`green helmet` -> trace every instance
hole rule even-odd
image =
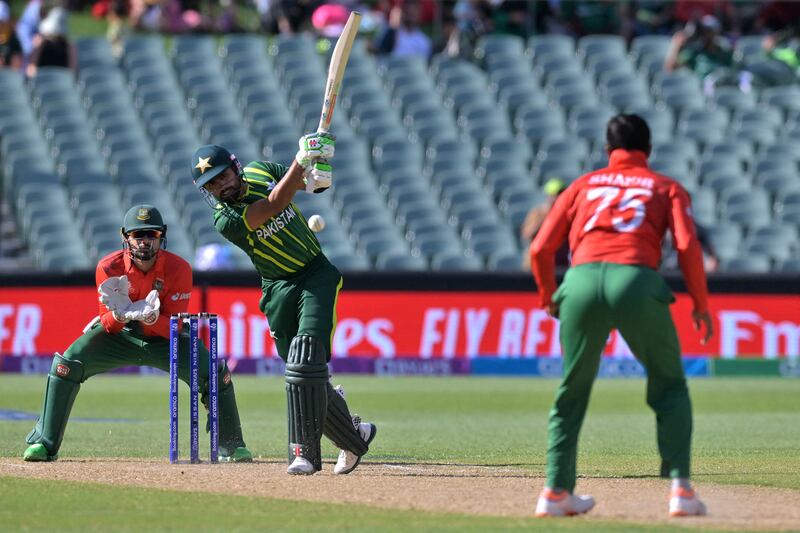
[[[166,246],[166,236],[167,228],[160,213],[153,205],[141,204],[133,207],[126,212],[123,222],[123,225],[120,230],[123,242],[123,247],[132,258],[138,259],[146,261],[154,258],[161,248]],[[148,241],[138,244],[133,250],[129,241],[129,233],[135,231],[145,231],[147,230],[155,230],[161,233],[157,245]]]
[[[123,235],[135,230],[157,230],[163,233],[166,232],[166,226],[160,213],[153,205],[141,204],[130,208],[124,216],[123,225],[121,229]]]
[[[202,189],[203,186],[229,168],[233,168],[241,178],[243,172],[242,167],[235,155],[225,148],[217,145],[204,145],[196,150],[192,159],[192,178],[195,185],[198,189]]]

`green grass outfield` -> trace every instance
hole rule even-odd
[[[369,461],[451,463],[516,466],[543,474],[547,414],[556,384],[554,380],[503,378],[384,378],[339,376],[355,411],[380,424],[379,436],[370,450]],[[800,490],[800,386],[795,379],[696,379],[690,383],[695,409],[694,468],[696,481],[779,487]],[[44,528],[117,529],[132,523],[138,529],[189,529],[209,525],[203,509],[205,500],[185,497],[185,493],[81,484],[0,478],[0,522],[4,529]],[[75,418],[125,419],[121,421],[95,422],[73,420],[68,427],[61,457],[136,457],[168,460],[167,376],[141,377],[101,376],[84,384],[71,415]],[[599,380],[596,385],[580,444],[579,473],[591,477],[651,477],[658,471],[653,416],[645,404],[643,380]],[[220,517],[230,513],[245,530],[278,524],[289,529],[317,528],[321,522],[332,527],[358,527],[364,530],[411,528],[474,530],[536,527],[536,520],[467,517],[456,515],[394,511],[332,504],[308,512],[306,504],[229,495],[221,504]],[[239,376],[235,381],[245,437],[251,450],[259,457],[284,457],[286,425],[282,379]],[[40,409],[45,376],[0,375],[0,409],[36,413]],[[34,422],[0,420],[0,457],[20,457],[25,447],[24,438]],[[602,522],[566,521],[548,524],[548,528],[600,530]],[[188,397],[184,389],[181,399],[184,456],[188,447]],[[606,524],[609,530],[637,530],[638,525]],[[201,439],[201,453],[207,454],[207,439]],[[325,450],[328,458],[335,456],[332,446]],[[36,496],[47,492],[47,503]],[[84,506],[102,513],[81,511]]]

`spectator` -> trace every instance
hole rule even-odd
[[[550,211],[557,198],[568,186],[560,179],[554,178],[549,180],[543,185],[543,190],[547,197],[544,202],[534,207],[529,211],[520,228],[520,235],[525,245],[524,249],[526,250],[538,232],[547,215]],[[556,253],[556,267],[562,267],[569,266],[569,245],[565,243]],[[528,253],[523,253],[523,266],[526,270],[530,268],[530,257]]]
[[[38,69],[42,67],[67,67],[76,72],[77,66],[77,52],[75,47],[69,39],[67,13],[63,8],[58,7],[50,10],[47,16],[39,25],[39,33],[34,40],[34,46],[31,53],[30,60],[26,68],[26,74],[30,77],[34,77],[37,73]]]
[[[671,34],[674,30],[675,20],[674,16],[675,10],[675,3],[670,0],[637,0],[635,3],[633,17],[633,30],[635,36],[656,34],[661,35]]]
[[[130,19],[131,25],[135,28],[150,31],[172,33],[180,33],[198,28],[202,22],[200,15],[194,10],[184,10],[180,0],[131,0]]]
[[[561,2],[561,16],[572,34],[579,37],[591,34],[620,34],[624,35],[628,34],[627,22],[627,3],[611,0],[566,0]]]
[[[707,15],[713,16],[718,20],[730,21],[735,17],[733,6],[728,0],[677,0],[674,7],[675,11],[675,17],[678,23],[687,24],[700,19]]]
[[[416,0],[405,0],[399,5],[393,6],[390,12],[388,24],[379,35],[376,46],[376,53],[381,54],[398,57],[421,57],[427,60],[431,56],[432,46],[431,39],[423,32],[420,26],[420,3]]]
[[[27,61],[33,49],[33,40],[38,31],[39,23],[46,14],[48,7],[44,4],[42,0],[29,0],[23,12],[16,25],[16,33],[21,45],[23,52],[23,63]]]
[[[349,17],[350,11],[347,7],[341,4],[330,3],[322,5],[316,8],[312,15],[311,19],[312,25],[317,34],[322,37],[333,38],[338,38],[342,31]]]
[[[459,0],[453,8],[452,15],[455,20],[455,25],[450,32],[446,43],[439,47],[444,49],[449,56],[471,58],[474,48],[479,37],[492,31],[493,27],[492,12],[492,7],[488,0]]]
[[[21,70],[22,60],[22,48],[10,19],[10,8],[6,2],[0,0],[0,68],[11,68],[17,70]]]
[[[128,16],[128,4],[127,0],[111,0],[108,6],[108,10],[105,17],[108,22],[108,26],[106,36],[111,44],[113,54],[117,57],[121,57],[123,52],[123,41],[131,33],[131,28]]]
[[[720,35],[720,23],[713,15],[704,15],[696,24],[691,22],[683,29],[676,32],[673,36],[670,48],[665,61],[665,70],[673,71],[680,67],[686,67],[692,70],[700,77],[704,78],[719,68],[731,68],[733,64],[733,52],[727,40]]]
[[[318,0],[270,0],[266,3],[262,0],[259,4],[259,10],[262,16],[262,26],[267,33],[276,34],[285,34],[289,35],[299,33],[309,26],[313,12],[322,2]]]

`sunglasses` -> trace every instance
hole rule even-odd
[[[157,230],[139,230],[137,231],[133,231],[128,234],[131,237],[135,239],[158,239],[162,236],[162,232]]]

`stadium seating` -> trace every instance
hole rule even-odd
[[[298,194],[295,203],[308,215],[319,212],[329,223],[318,237],[334,263],[346,270],[417,271],[520,271],[524,244],[518,238],[519,227],[528,209],[542,200],[541,185],[552,176],[568,181],[605,164],[604,133],[608,118],[618,112],[638,112],[649,122],[653,135],[652,168],[676,178],[691,192],[696,220],[707,228],[724,268],[733,271],[790,271],[798,267],[800,212],[800,89],[796,84],[772,85],[747,92],[725,85],[706,95],[701,80],[688,71],[665,73],[661,67],[670,42],[668,36],[638,36],[628,45],[616,36],[588,36],[577,40],[561,35],[538,35],[526,41],[511,35],[488,35],[478,39],[473,59],[436,57],[431,60],[371,56],[362,40],[355,43],[332,126],[337,137],[334,188],[322,195]],[[134,35],[126,39],[120,58],[114,57],[104,38],[77,38],[80,62],[77,77],[65,69],[45,68],[32,81],[7,70],[0,71],[0,168],[4,192],[36,268],[63,270],[90,268],[99,257],[119,246],[118,222],[127,206],[143,202],[156,204],[169,224],[169,248],[192,261],[197,247],[222,241],[211,226],[211,211],[189,180],[189,158],[198,144],[213,143],[228,147],[245,163],[259,158],[290,164],[299,134],[316,129],[328,56],[309,36],[266,37],[241,34],[221,37]],[[736,57],[783,83],[784,78],[761,64],[755,39],[739,38]],[[235,254],[237,265],[247,266],[246,256]]]

